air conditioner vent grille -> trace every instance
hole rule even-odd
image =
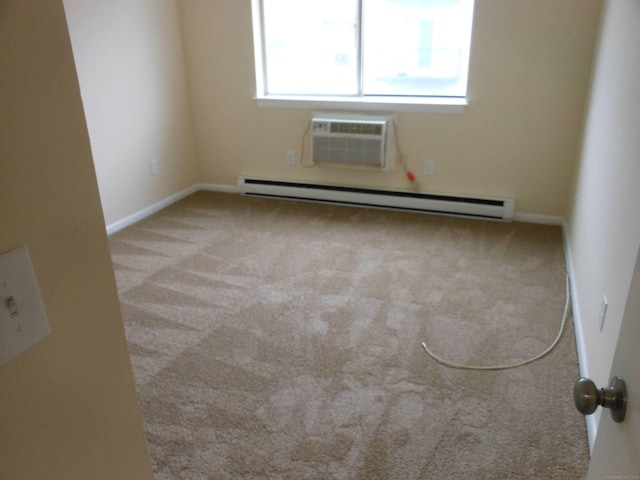
[[[379,123],[367,123],[345,122],[338,122],[334,121],[330,123],[330,133],[342,133],[354,135],[370,135],[381,136],[383,133],[383,124]]]
[[[380,167],[381,161],[380,153],[382,146],[382,141],[379,139],[375,139],[344,137],[319,137],[313,139],[314,162],[321,163],[344,164],[342,165]]]

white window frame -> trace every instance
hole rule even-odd
[[[255,65],[256,89],[255,99],[259,107],[290,108],[323,109],[365,111],[422,112],[449,113],[462,113],[469,102],[468,91],[466,97],[403,96],[326,96],[282,95],[265,94],[264,38],[263,17],[261,9],[261,0],[252,0],[252,15]]]

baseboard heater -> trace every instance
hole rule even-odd
[[[514,208],[514,199],[495,199],[464,197],[419,193],[404,191],[391,191],[330,185],[258,179],[240,177],[238,181],[239,191],[244,195],[307,201],[418,212],[508,221],[512,220]]]

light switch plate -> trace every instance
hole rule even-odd
[[[50,328],[43,305],[27,247],[23,245],[7,253],[0,255],[0,365],[6,364],[50,334]]]

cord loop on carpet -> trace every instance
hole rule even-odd
[[[496,365],[482,366],[461,364],[449,361],[442,358],[432,352],[427,345],[426,342],[422,342],[422,346],[429,356],[430,356],[439,363],[450,368],[470,370],[505,370],[520,367],[529,364],[542,358],[552,351],[558,343],[563,333],[567,317],[570,302],[569,277],[568,272],[565,279],[566,289],[566,297],[563,315],[559,331],[555,339],[547,349],[532,358],[517,363],[501,365]]]

